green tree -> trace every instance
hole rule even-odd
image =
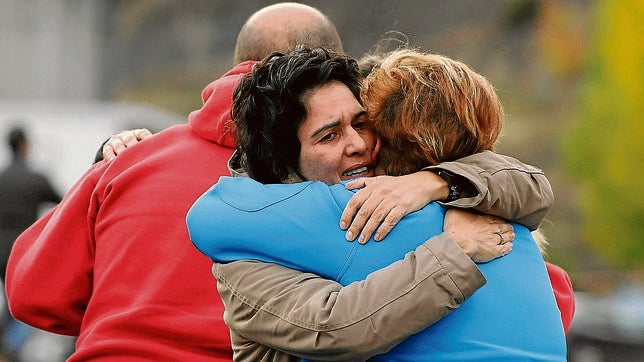
[[[644,3],[640,0],[598,0],[595,4],[590,50],[587,60],[587,71],[581,94],[582,114],[580,120],[563,140],[564,156],[568,173],[578,182],[582,220],[583,238],[607,261],[621,269],[641,269],[644,264],[644,183],[644,120]]]

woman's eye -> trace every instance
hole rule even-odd
[[[336,137],[336,133],[334,132],[324,135],[320,140],[320,142],[328,142],[332,140]]]
[[[368,129],[369,125],[369,123],[367,122],[357,122],[352,125],[352,127],[356,130],[363,130]]]

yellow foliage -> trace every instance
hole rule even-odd
[[[600,0],[596,2],[593,37],[587,64],[587,80],[583,94],[584,114],[580,124],[564,143],[571,174],[579,180],[585,239],[604,257],[617,266],[634,267],[644,265],[644,183],[642,179],[644,160],[644,123],[641,118],[644,113],[644,25],[644,2],[635,0],[614,1]]]

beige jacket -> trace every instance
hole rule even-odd
[[[226,306],[225,321],[230,327],[235,361],[296,361],[300,359],[278,350],[285,349],[302,357],[318,360],[361,360],[373,355],[386,352],[411,334],[422,330],[456,308],[468,297],[485,283],[485,279],[473,262],[447,234],[441,234],[420,245],[415,251],[408,253],[404,259],[371,274],[363,281],[350,284],[344,287],[339,283],[321,278],[314,274],[300,272],[279,265],[254,261],[243,261],[213,265],[213,273],[218,280],[218,290]]]
[[[235,361],[297,361],[301,358],[329,361],[339,360],[358,361],[388,351],[405,338],[427,327],[458,306],[484,283],[481,273],[450,237],[443,234],[431,239],[407,255],[405,259],[370,275],[365,281],[343,287],[336,282],[273,264],[249,261],[213,265],[213,273],[218,281],[218,289],[226,307],[225,320],[230,329]],[[541,170],[522,163],[514,158],[489,152],[483,152],[460,160],[441,164],[427,169],[445,169],[468,180],[472,190],[467,197],[451,202],[447,206],[471,208],[522,223],[534,231],[552,206],[554,199],[549,182]]]
[[[465,178],[476,190],[472,196],[459,199],[444,205],[462,208],[472,208],[483,213],[491,214],[522,224],[532,231],[536,230],[553,205],[554,197],[551,186],[543,171],[535,167],[523,163],[515,158],[488,151],[484,151],[452,162],[446,162],[426,168],[432,170],[443,169]]]

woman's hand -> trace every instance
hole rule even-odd
[[[346,184],[347,189],[353,189],[362,188],[351,199],[345,208],[341,217],[340,226],[343,230],[347,229],[346,240],[353,241],[360,234],[358,241],[364,245],[375,231],[375,241],[381,241],[405,215],[420,209],[432,201],[445,199],[448,193],[447,182],[433,172],[421,171],[415,173],[398,177],[388,176],[381,176],[369,178],[364,178],[353,180]]]
[[[133,130],[129,130],[123,131],[115,135],[111,136],[109,140],[104,145],[102,150],[103,152],[103,158],[108,161],[113,159],[126,148],[131,146],[152,136],[152,133],[147,129],[135,129]]]
[[[448,233],[474,262],[480,263],[487,262],[507,254],[512,250],[513,242],[515,237],[514,230],[512,225],[497,217],[491,215],[481,214],[477,214],[459,209],[451,209],[447,211],[444,222],[444,232]]]

